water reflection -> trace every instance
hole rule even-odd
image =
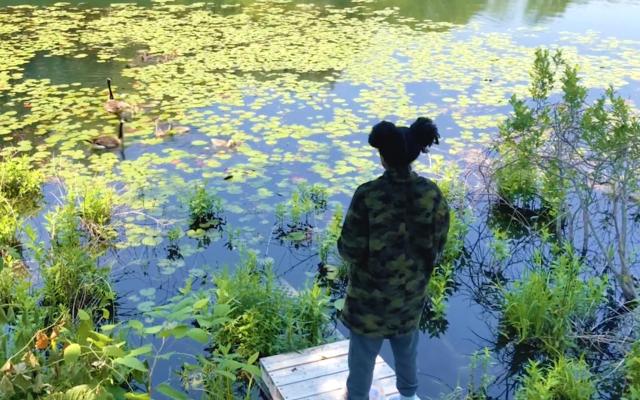
[[[493,20],[503,21],[514,19],[529,25],[537,24],[551,18],[564,16],[570,5],[575,4],[591,4],[598,5],[606,2],[591,0],[482,0],[475,1],[459,0],[381,0],[370,3],[365,2],[361,3],[350,0],[294,0],[291,4],[292,8],[300,4],[311,3],[321,5],[327,5],[342,8],[360,6],[375,10],[379,10],[391,7],[397,7],[401,16],[457,24],[467,24],[473,17],[481,15]],[[207,5],[215,12],[226,14],[236,12],[241,7],[254,3],[256,0],[218,0]],[[57,0],[0,0],[0,7],[28,4],[43,6],[50,6],[58,2]],[[80,1],[74,0],[69,3],[83,7],[109,7],[112,0],[90,0]],[[150,0],[138,0],[132,2],[142,6],[150,6],[154,3]],[[196,3],[196,0],[173,0],[172,4],[187,4]],[[618,1],[608,1],[605,3],[621,3]]]

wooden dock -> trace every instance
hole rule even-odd
[[[274,400],[343,400],[348,372],[348,365],[347,360],[349,340],[341,340],[336,342],[308,349],[298,352],[283,354],[262,358],[260,362],[264,392]],[[395,371],[378,355],[374,372],[374,381],[383,388],[387,400],[398,399],[399,395],[395,386]]]

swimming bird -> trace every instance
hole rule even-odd
[[[154,133],[157,138],[163,138],[168,136],[172,136],[182,134],[187,132],[191,129],[186,126],[174,126],[170,122],[166,128],[160,127],[159,118],[155,122],[155,129]]]
[[[159,124],[159,119],[158,117],[155,121],[155,128],[154,133],[157,138],[162,138],[170,135],[171,129],[172,129],[172,125],[170,122],[169,125],[165,128],[161,128]]]
[[[109,113],[116,114],[120,115],[126,112],[131,112],[132,108],[129,104],[123,101],[115,100],[112,90],[111,85],[111,79],[107,77],[107,84],[109,92],[109,98],[104,106],[105,110]]]
[[[231,139],[226,140],[216,139],[211,139],[211,142],[214,147],[221,150],[234,150],[242,143],[240,142],[235,140],[231,138]]]
[[[113,149],[117,148],[121,146],[123,142],[124,128],[124,120],[121,119],[120,122],[118,134],[118,137],[116,138],[110,135],[102,135],[92,139],[86,140],[91,143],[93,148],[99,150],[109,149]]]

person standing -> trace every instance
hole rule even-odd
[[[385,171],[383,175],[358,187],[353,196],[345,218],[338,244],[339,253],[348,264],[348,285],[345,303],[340,318],[351,333],[348,358],[349,370],[346,392],[347,400],[367,400],[371,391],[375,361],[384,339],[389,339],[394,355],[397,387],[402,399],[417,399],[417,347],[419,338],[418,325],[426,298],[427,283],[444,249],[449,228],[449,207],[441,191],[434,182],[413,172],[411,166],[421,152],[426,153],[433,144],[439,144],[439,133],[431,119],[420,117],[409,127],[398,127],[385,120],[374,126],[368,138],[369,144],[378,150]]]

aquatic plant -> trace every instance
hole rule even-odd
[[[0,161],[0,197],[9,202],[13,207],[22,211],[27,211],[37,206],[42,196],[41,186],[44,178],[41,171],[33,166],[30,158],[26,156],[16,156],[12,157],[7,157]]]
[[[449,297],[453,293],[455,286],[455,271],[456,265],[463,255],[464,243],[469,227],[472,221],[472,214],[466,197],[467,193],[466,183],[460,179],[461,172],[459,168],[453,167],[446,167],[441,163],[436,163],[432,168],[432,173],[437,177],[436,181],[448,202],[450,210],[449,230],[444,250],[433,271],[426,289],[427,295],[427,300],[423,309],[419,325],[420,329],[424,332],[428,332],[432,336],[438,336],[446,331],[448,324],[446,316],[446,303]]]
[[[254,353],[250,358],[243,361],[243,357],[239,354],[230,352],[229,346],[221,346],[214,349],[210,356],[198,356],[199,365],[186,364],[181,372],[181,376],[184,388],[202,389],[205,399],[233,400],[240,399],[249,400],[260,376],[260,369],[255,365],[258,358],[258,353]],[[171,390],[166,386],[162,392],[174,398],[175,391]],[[202,382],[202,386],[193,385],[193,376],[197,376]],[[240,382],[241,377],[245,382]],[[179,394],[177,398],[181,398]]]
[[[598,309],[603,303],[608,281],[605,277],[592,277],[585,279],[582,275],[584,268],[580,258],[568,244],[563,248],[558,250],[549,261],[538,260],[541,264],[535,265],[533,269],[527,272],[511,286],[502,287],[504,302],[502,306],[501,337],[500,341],[513,341],[517,346],[525,345],[553,357],[564,354],[568,350],[576,347],[573,330],[582,321],[594,319]]]
[[[117,237],[117,232],[112,220],[115,204],[115,194],[113,190],[105,185],[94,180],[91,185],[86,185],[80,189],[71,189],[69,196],[68,201],[77,203],[78,212],[82,229],[85,231],[89,239],[97,244],[108,244]]]
[[[44,243],[38,241],[35,232],[31,230],[27,231],[32,243],[28,244],[34,254],[42,275],[44,285],[42,291],[43,300],[46,305],[63,305],[75,315],[75,311],[81,308],[101,308],[114,298],[114,294],[110,286],[108,277],[109,273],[108,269],[98,266],[97,258],[100,253],[96,253],[94,248],[84,239],[81,217],[77,204],[71,198],[65,204],[61,205],[46,215],[47,227],[50,237],[50,246],[46,247]]]
[[[521,381],[521,385],[516,392],[515,397],[516,400],[560,400],[564,399],[579,400],[589,400],[593,399],[596,392],[596,383],[593,375],[589,370],[587,365],[584,360],[580,360],[569,359],[561,356],[550,365],[546,366],[542,366],[539,362],[534,361],[530,361],[526,368],[526,374]]]
[[[22,225],[22,221],[17,212],[6,199],[4,199],[0,194],[0,255],[1,255],[9,251],[9,249],[15,249],[19,244],[18,237],[17,239],[19,229]]]
[[[313,242],[315,223],[313,217],[326,211],[328,196],[326,187],[318,184],[310,185],[306,183],[299,183],[288,201],[281,203],[276,206],[276,222],[274,232],[274,237],[282,243],[288,242],[296,248],[303,247],[308,247]]]
[[[188,201],[189,216],[190,218],[189,224],[192,229],[202,229],[219,228],[225,223],[221,217],[222,209],[222,200],[215,194],[209,192],[203,184],[197,184],[193,190]]]
[[[260,266],[255,255],[249,252],[232,274],[225,270],[214,278],[217,304],[229,306],[231,310],[227,316],[229,320],[214,335],[214,343],[218,346],[230,345],[232,350],[246,358],[250,357],[254,352],[259,352],[261,357],[299,349],[320,344],[327,335],[328,323],[328,297],[320,288],[314,287],[306,289],[293,298],[279,285],[269,263]]]
[[[530,207],[547,208],[552,218],[550,223],[558,240],[571,242],[592,265],[602,264],[610,266],[624,300],[632,303],[637,296],[630,269],[635,263],[631,237],[640,220],[636,216],[640,214],[639,203],[632,199],[640,186],[640,180],[635,172],[640,168],[640,119],[632,110],[630,105],[610,88],[592,104],[587,102],[587,88],[582,85],[577,66],[568,65],[560,51],[551,56],[548,50],[538,49],[531,74],[530,101],[512,97],[513,114],[501,126],[499,139],[494,148],[497,154],[491,175],[503,200],[517,207]],[[561,99],[557,100],[552,93],[561,85]]]
[[[627,390],[622,400],[636,400],[640,399],[640,341],[638,341],[632,345],[631,349],[625,357],[626,383]]]

